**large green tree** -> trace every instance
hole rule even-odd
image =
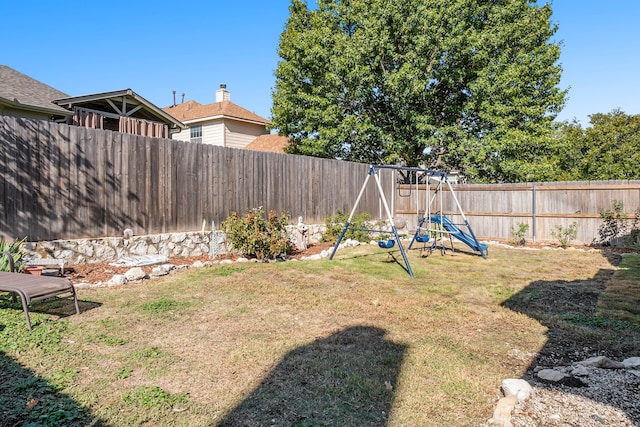
[[[599,113],[590,115],[590,126],[584,129],[576,122],[566,123],[560,128],[558,138],[563,148],[559,161],[563,172],[558,179],[587,180],[640,179],[640,115],[629,115],[617,109],[609,113]]]
[[[289,19],[281,36],[272,111],[272,127],[291,138],[290,152],[308,155],[375,163],[417,165],[459,170],[472,181],[516,181],[546,179],[557,166],[548,154],[557,152],[553,135],[553,120],[564,102],[565,92],[558,87],[561,69],[557,63],[560,52],[559,45],[550,40],[557,28],[550,21],[550,5],[539,6],[530,0],[319,0],[312,10],[303,0],[291,0]]]

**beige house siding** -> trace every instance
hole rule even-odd
[[[220,119],[216,119],[208,122],[190,123],[185,123],[188,127],[196,125],[202,125],[202,143],[207,144],[235,148],[243,148],[250,143],[257,137],[268,133],[264,125]],[[190,130],[188,129],[172,135],[172,139],[186,141],[190,141]]]
[[[227,121],[227,123],[225,136],[226,142],[225,146],[232,148],[243,148],[257,138],[257,137],[268,133],[264,125],[259,125],[248,123]]]
[[[190,139],[190,132],[189,127],[186,128],[186,129],[179,132],[172,133],[171,135],[171,139],[173,139],[183,141],[189,141]]]

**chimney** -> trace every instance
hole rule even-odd
[[[230,101],[230,94],[231,93],[226,90],[226,84],[220,84],[220,89],[216,90],[216,95],[215,102]]]

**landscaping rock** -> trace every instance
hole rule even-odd
[[[543,369],[537,373],[538,378],[544,381],[558,383],[565,379],[568,375],[563,372],[553,369]]]
[[[596,356],[577,363],[580,365],[608,369],[620,369],[625,368],[624,362],[613,361],[605,356]]]
[[[522,402],[530,397],[532,392],[532,388],[530,384],[526,381],[522,379],[505,379],[502,383],[502,390],[505,397],[514,396],[517,398],[518,402]]]
[[[518,400],[515,396],[508,396],[500,399],[497,404],[494,410],[493,417],[489,421],[489,426],[496,427],[513,427],[513,424],[511,422],[511,416]]]
[[[115,286],[124,285],[128,283],[128,280],[125,275],[117,274],[110,279],[107,283],[108,286]]]
[[[147,275],[145,271],[140,267],[134,267],[125,272],[124,275],[129,282],[134,281],[138,281],[147,278]]]
[[[576,376],[588,376],[589,374],[589,369],[586,367],[582,365],[577,365],[579,366],[574,367],[571,372],[571,375]]]
[[[151,272],[150,277],[158,277],[165,276],[169,274],[172,268],[172,266],[167,264],[168,265],[163,265],[154,267]]]
[[[622,362],[625,368],[629,369],[636,368],[640,367],[640,357],[632,357],[624,360]]]

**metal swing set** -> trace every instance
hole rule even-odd
[[[457,238],[486,259],[488,246],[478,241],[463,211],[445,172],[419,168],[398,166],[376,165],[371,165],[355,203],[334,247],[329,259],[333,259],[343,238],[348,230],[358,230],[392,235],[387,241],[382,240],[378,242],[379,247],[385,249],[392,249],[396,243],[401,254],[408,273],[413,280],[414,275],[408,259],[406,251],[401,241],[393,215],[383,189],[380,174],[381,170],[393,170],[410,178],[409,192],[403,194],[399,186],[398,191],[398,197],[410,197],[416,190],[416,213],[419,219],[410,243],[407,249],[411,250],[415,242],[422,243],[421,251],[426,250],[433,251],[439,244],[442,255],[449,249],[445,245],[445,240],[449,240],[452,244],[450,250],[454,250],[452,238]],[[384,210],[390,229],[386,230],[372,229],[352,226],[352,219],[372,177],[376,185],[381,206]],[[444,191],[447,190],[456,207],[457,213],[462,219],[462,223],[454,223],[450,217],[443,215]],[[418,199],[422,187],[426,193],[425,205],[421,216]],[[434,204],[439,204],[440,210],[433,212],[432,208]],[[415,177],[415,182],[411,182],[411,177]]]

